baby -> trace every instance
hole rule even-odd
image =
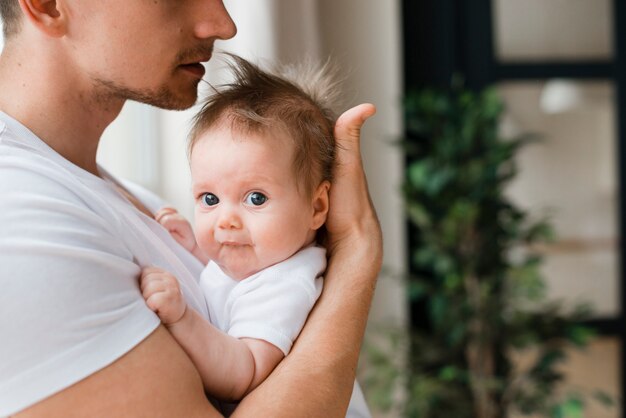
[[[141,279],[141,289],[148,306],[157,313],[174,337],[189,355],[199,371],[207,392],[221,400],[239,400],[263,381],[290,350],[322,290],[322,274],[326,266],[325,250],[317,244],[318,232],[326,221],[335,144],[333,134],[334,119],[327,103],[337,90],[324,67],[304,72],[288,70],[280,75],[271,74],[238,57],[231,57],[235,81],[211,97],[194,120],[189,147],[193,194],[195,199],[195,238],[190,224],[172,208],[164,208],[155,216],[178,242],[207,265],[200,281],[209,309],[211,323],[187,307],[174,276],[155,268],[144,269]]]

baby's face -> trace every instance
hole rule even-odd
[[[198,139],[192,150],[191,167],[193,193],[195,200],[195,233],[199,247],[231,277],[239,280],[286,259],[314,239],[316,230],[321,225],[314,197],[308,198],[298,190],[292,167],[293,146],[287,138],[265,138],[258,134],[241,135],[226,128],[217,127],[203,133]]]

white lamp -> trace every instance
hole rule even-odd
[[[550,79],[545,85],[541,93],[540,102],[540,107],[543,112],[550,114],[564,113],[573,109],[581,105],[584,101],[583,92],[579,84],[570,80],[564,79]]]

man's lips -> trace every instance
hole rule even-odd
[[[204,66],[200,63],[189,63],[191,64],[187,64],[179,65],[181,66],[179,67],[188,72],[194,76],[201,79],[204,76],[206,71]]]

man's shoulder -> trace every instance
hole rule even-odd
[[[36,210],[40,214],[52,213],[56,216],[63,214],[69,219],[75,219],[78,225],[84,221],[102,223],[104,218],[109,222],[115,219],[108,212],[102,202],[102,194],[98,192],[98,187],[83,180],[69,166],[68,162],[65,166],[53,158],[29,149],[12,146],[5,146],[0,141],[0,193],[3,197],[0,202],[0,210],[3,214],[12,213],[20,213],[26,209],[32,212]]]
[[[18,147],[7,147],[0,144],[0,211],[3,215],[0,219],[0,227],[3,231],[3,244],[27,240],[52,246],[64,242],[80,242],[84,245],[100,248],[105,238],[120,245],[114,233],[120,229],[120,222],[108,208],[101,196],[67,169],[52,159],[27,149]],[[89,235],[101,237],[97,242],[88,238]],[[122,247],[115,252],[121,253]]]
[[[39,193],[64,192],[71,196],[75,190],[75,181],[70,173],[54,161],[41,154],[25,148],[9,146],[0,142],[0,191],[4,192],[17,191]]]

